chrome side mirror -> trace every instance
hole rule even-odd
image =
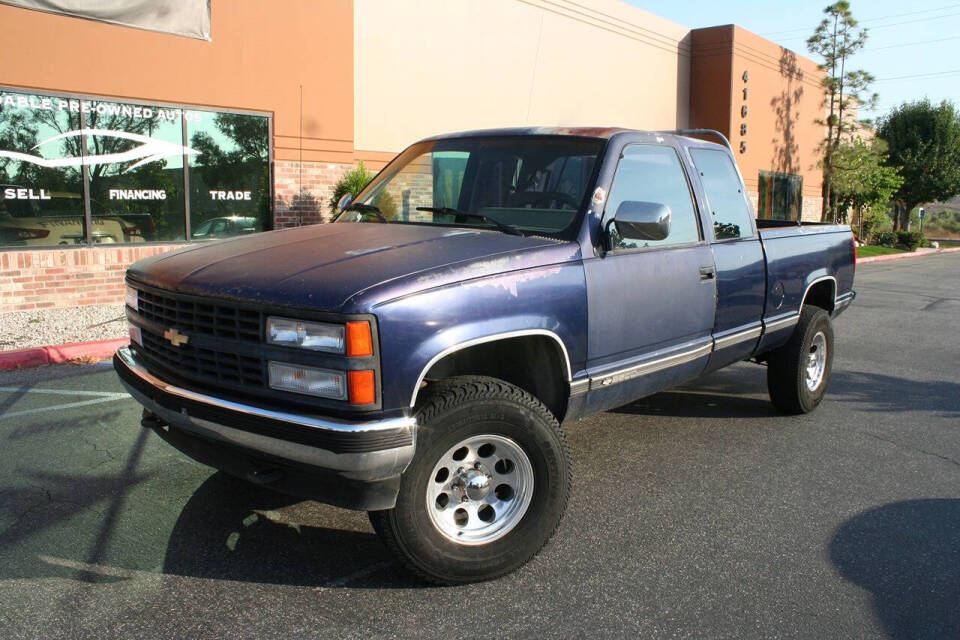
[[[338,211],[342,212],[352,203],[353,199],[353,194],[348,192],[341,197],[338,202],[337,207]]]
[[[637,201],[622,201],[617,209],[613,221],[620,236],[625,238],[656,241],[665,239],[669,235],[671,223],[671,211],[669,207],[660,203]]]

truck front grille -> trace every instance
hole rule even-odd
[[[263,313],[255,310],[243,309],[233,305],[221,303],[200,302],[153,291],[140,289],[138,302],[140,314],[146,319],[165,327],[175,327],[189,335],[203,334],[220,338],[253,342],[261,341],[263,334]]]
[[[218,382],[236,385],[250,385],[264,388],[266,384],[264,361],[260,358],[245,356],[226,351],[195,347],[189,343],[174,347],[165,339],[148,331],[142,331],[143,349],[148,357],[162,367],[179,376],[210,382]]]

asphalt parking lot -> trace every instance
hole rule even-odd
[[[139,406],[125,395],[109,365],[63,366],[0,374],[0,638],[217,637],[584,637],[959,637],[960,633],[960,253],[866,265],[857,270],[857,302],[836,322],[837,356],[828,397],[815,413],[801,417],[778,417],[767,400],[763,368],[745,362],[700,381],[567,426],[576,461],[574,496],[557,536],[529,566],[496,582],[452,588],[422,586],[403,575],[367,524],[366,515],[289,499],[197,465],[139,427]]]

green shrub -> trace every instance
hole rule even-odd
[[[885,230],[891,226],[891,222],[888,212],[877,206],[862,214],[861,226],[863,234],[863,238],[870,238],[873,233]]]
[[[897,241],[897,237],[895,233],[887,231],[875,233],[870,244],[888,247],[892,247],[896,245]]]
[[[365,167],[361,160],[357,167],[349,169],[337,182],[334,187],[329,203],[330,210],[334,215],[338,213],[337,206],[340,200],[345,194],[349,193],[354,197],[369,183],[373,176]]]
[[[928,244],[926,239],[922,233],[917,231],[898,231],[896,234],[896,246],[911,252],[916,250],[919,246],[925,246]]]

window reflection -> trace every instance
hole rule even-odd
[[[80,151],[80,113],[71,111],[69,101],[44,96],[3,92],[0,96],[0,246],[72,245],[85,242],[84,204],[82,193],[82,175]]]
[[[187,241],[185,171],[189,172],[192,236],[199,241],[241,235],[272,228],[269,170],[269,125],[267,117],[98,100],[39,95],[22,92],[0,92],[0,247],[86,244],[88,235],[95,244]],[[85,222],[85,189],[90,198],[89,234]],[[82,166],[87,165],[86,185]]]
[[[188,145],[198,153],[189,156],[191,221],[194,240],[206,240],[243,235],[272,228],[268,159],[268,122],[266,117],[228,113],[195,112],[187,112]],[[208,227],[204,224],[214,220]]]
[[[86,151],[89,155],[88,162],[103,159],[89,164],[89,182],[93,242],[139,242],[184,240],[183,156],[181,110],[174,108],[155,107],[99,101],[92,101],[86,117]]]

